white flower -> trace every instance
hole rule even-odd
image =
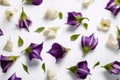
[[[106,46],[107,46],[114,49],[118,49],[119,45],[118,47],[118,43],[117,39],[114,38],[112,34],[110,34],[108,38],[108,40],[106,44]]]
[[[84,7],[88,7],[93,1],[94,0],[83,0],[82,4],[83,4]]]
[[[98,26],[98,29],[101,30],[105,31],[109,30],[111,23],[112,22],[108,19],[102,19],[100,23],[100,26]]]
[[[47,80],[57,80],[55,71],[53,70],[48,69],[47,72]]]
[[[5,45],[4,48],[5,51],[12,52],[13,50],[13,44],[10,39],[9,39]]]
[[[6,6],[10,6],[10,4],[8,0],[0,0],[0,2],[1,4]]]
[[[18,10],[15,9],[11,10],[6,10],[5,13],[7,20],[11,21],[9,20],[11,20],[13,16],[17,11]]]
[[[46,38],[52,39],[56,37],[57,31],[59,28],[60,27],[50,27],[52,28],[48,28],[48,30],[45,30],[44,35],[48,37]]]
[[[55,19],[57,16],[57,10],[49,9],[48,9],[45,14],[45,17],[48,19]]]

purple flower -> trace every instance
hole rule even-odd
[[[15,73],[7,80],[23,80],[15,75],[17,74]]]
[[[29,47],[25,49],[25,52],[29,54],[29,57],[30,61],[34,58],[42,60],[41,55],[40,54],[43,48],[43,43],[39,44],[31,43]]]
[[[24,8],[22,8],[22,12],[20,17],[18,27],[20,28],[24,28],[28,30],[29,32],[29,28],[32,22],[29,18],[28,20],[28,17],[24,11]]]
[[[90,68],[89,70],[88,65],[87,61],[82,61],[76,64],[78,65],[74,66],[73,66],[67,69],[70,70],[73,74],[74,72],[74,74],[77,78],[84,79],[88,76],[86,75],[90,75]]]
[[[68,12],[68,15],[67,24],[73,26],[79,26],[82,22],[84,19],[90,20],[88,18],[84,17],[82,17],[82,13],[78,12]]]
[[[3,34],[3,31],[0,29],[0,36],[4,35]]]
[[[54,43],[51,48],[47,53],[51,54],[54,58],[55,56],[56,62],[58,62],[65,56],[68,51],[69,50],[71,49],[66,48],[61,45],[57,43]]]
[[[120,0],[111,0],[106,4],[108,5],[104,8],[112,12],[114,15],[115,17],[120,11]]]
[[[84,36],[82,36],[81,42],[84,54],[84,57],[90,50],[94,50],[96,47],[98,43],[98,37],[96,40],[93,33],[92,35],[88,36],[90,37]]]
[[[19,56],[6,56],[0,55],[0,60],[2,71],[2,72],[6,73],[9,67],[15,62],[18,57]]]
[[[112,74],[119,75],[120,75],[120,62],[116,61],[113,62],[108,64],[107,64],[104,66],[103,66],[106,70]]]
[[[27,0],[25,1],[31,4],[36,5],[36,6],[41,4],[43,1],[44,0]],[[22,0],[24,1],[26,0]]]

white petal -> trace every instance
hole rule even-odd
[[[45,14],[45,17],[48,19],[55,19],[57,16],[57,10],[49,9],[48,9]]]
[[[83,0],[82,4],[83,4],[84,7],[88,7],[93,1],[94,0]]]
[[[55,71],[53,70],[48,69],[47,72],[47,80],[57,80]]]
[[[1,0],[1,4],[6,6],[10,6],[10,4],[8,0]]]
[[[9,40],[8,40],[4,47],[4,50],[11,52],[13,51],[13,43]]]

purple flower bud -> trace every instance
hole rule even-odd
[[[90,35],[89,37],[85,36],[82,36],[81,43],[83,49],[84,55],[85,56],[90,50],[94,50],[96,47],[98,43],[98,39],[95,39],[94,34]]]
[[[15,75],[17,74],[15,73],[7,80],[23,80]]]
[[[120,11],[120,1],[118,0],[111,0],[106,4],[108,5],[104,8],[112,12],[115,17]]]
[[[104,66],[103,66],[106,70],[112,74],[119,75],[120,75],[120,62],[116,61],[113,62],[108,64],[107,64]]]
[[[24,0],[21,2],[26,1],[28,3],[38,6],[39,5],[44,1],[42,0]]]
[[[66,55],[66,54],[69,49],[68,49],[57,43],[54,43],[51,48],[48,52],[50,54],[54,57],[55,57],[57,63],[58,62]]]
[[[76,64],[78,65],[74,66],[73,66],[67,69],[70,70],[73,74],[74,72],[74,74],[77,78],[84,79],[88,76],[86,75],[90,75],[90,68],[89,70],[88,65],[87,61],[82,61]]]
[[[41,55],[40,55],[43,48],[43,43],[39,44],[31,43],[29,47],[25,49],[25,52],[29,54],[29,56],[30,62],[33,58],[42,60]]]
[[[1,67],[3,72],[6,73],[9,67],[15,62],[18,57],[19,56],[6,56],[0,55],[0,59]]]
[[[24,28],[28,30],[29,32],[29,28],[32,22],[29,18],[28,20],[28,17],[24,11],[24,8],[22,8],[22,12],[20,17],[18,27],[20,28]]]
[[[3,31],[0,29],[0,36],[4,35],[3,34]]]

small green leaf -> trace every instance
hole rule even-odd
[[[100,65],[100,62],[97,62],[93,67],[93,70],[96,66]]]
[[[39,32],[38,33],[42,32],[45,28],[44,27],[40,27],[36,29],[35,32]]]
[[[28,73],[29,74],[28,68],[27,65],[23,64],[22,64],[24,71]]]
[[[117,25],[117,32],[119,38],[120,36],[120,29]]]
[[[59,12],[58,14],[60,20],[61,18],[62,20],[63,16],[62,12]]]
[[[43,69],[45,73],[46,71],[46,67],[44,62],[42,65],[42,69]]]
[[[75,41],[79,36],[81,34],[73,34],[70,38],[71,41]]]
[[[67,69],[69,70],[73,73],[75,73],[77,71],[77,67],[75,66],[73,66]]]
[[[23,39],[19,36],[18,42],[18,46],[21,47],[24,43]]]
[[[87,23],[84,23],[84,27],[87,31],[88,25]]]

